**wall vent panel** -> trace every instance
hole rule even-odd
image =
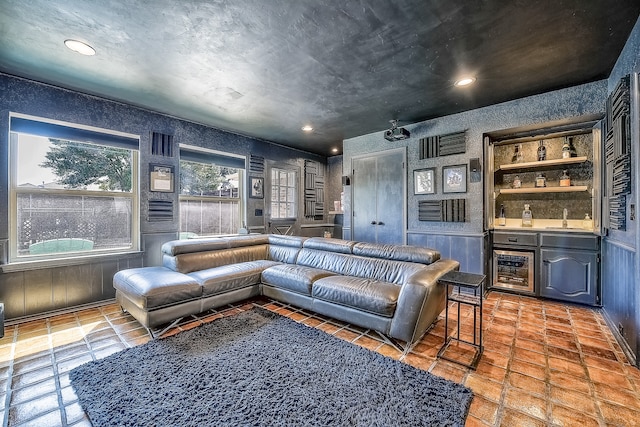
[[[174,157],[173,135],[164,134],[156,132],[151,132],[151,154],[164,157]]]
[[[462,154],[466,152],[466,131],[423,138],[419,140],[419,159],[425,159],[457,154]]]
[[[148,222],[168,221],[172,221],[174,219],[173,212],[173,201],[169,200],[159,200],[151,199],[148,203],[149,208],[148,211]]]

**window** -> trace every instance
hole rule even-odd
[[[235,234],[243,225],[243,207],[244,157],[238,157],[196,147],[181,145],[180,156],[180,238],[192,238],[205,235],[216,235]]]
[[[271,217],[275,219],[296,218],[297,207],[296,206],[296,195],[297,191],[296,178],[296,171],[277,168],[271,168]]]
[[[67,124],[39,121],[21,116],[11,116],[10,142],[10,261],[20,261],[72,257],[79,254],[108,253],[138,250],[138,185],[137,178],[138,140],[135,136],[83,127],[73,127]]]

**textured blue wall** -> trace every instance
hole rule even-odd
[[[108,261],[94,258],[82,265],[32,269],[25,271],[0,273],[0,300],[5,303],[6,318],[20,317],[113,298],[112,276],[114,272],[122,268],[160,263],[159,252],[161,243],[176,237],[178,229],[178,193],[150,193],[149,187],[148,163],[159,163],[178,166],[178,157],[168,158],[151,155],[150,135],[152,131],[174,135],[174,142],[187,144],[245,156],[252,154],[265,157],[267,163],[276,161],[294,166],[303,171],[305,158],[325,163],[327,158],[297,150],[181,120],[120,103],[15,77],[0,73],[0,201],[0,264],[7,261],[8,230],[8,157],[9,113],[13,112],[140,135],[140,220],[142,253],[123,257],[110,257]],[[146,208],[150,197],[174,201],[174,221],[147,222]],[[264,218],[253,215],[256,208],[264,209],[264,199],[247,199],[247,225],[263,225]],[[303,217],[301,204],[298,224],[314,222]]]
[[[640,203],[640,192],[637,187],[640,182],[640,105],[638,101],[639,93],[632,97],[631,113],[632,117],[632,161],[632,192],[627,201],[627,231],[610,230],[609,235],[603,238],[602,259],[602,297],[605,316],[611,328],[620,340],[617,326],[622,325],[622,346],[631,351],[640,367],[640,257],[637,252],[640,247],[640,221],[637,216]],[[640,20],[639,18],[608,80],[608,94],[613,91],[621,78],[628,74],[640,72]],[[636,209],[636,220],[630,221],[630,207],[633,203]]]
[[[603,113],[607,90],[607,79],[596,82],[543,94],[404,126],[411,132],[411,137],[405,141],[390,142],[383,139],[383,131],[349,139],[344,141],[343,168],[345,174],[350,174],[352,157],[399,147],[406,147],[408,160],[407,177],[408,199],[408,243],[434,247],[445,255],[461,261],[461,269],[473,272],[484,272],[486,260],[486,234],[484,228],[484,182],[468,183],[467,194],[442,194],[442,166],[464,164],[468,165],[471,158],[484,159],[483,133],[527,125],[543,124],[550,121],[585,115]],[[463,223],[426,222],[418,220],[418,200],[455,198],[466,197],[468,221]],[[466,130],[467,140],[466,153],[424,160],[419,159],[419,140],[425,137],[452,133]],[[435,166],[437,195],[413,195],[413,170]]]

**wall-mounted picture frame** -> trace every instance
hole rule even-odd
[[[150,191],[157,192],[174,192],[174,167],[168,165],[150,164]]]
[[[436,194],[436,184],[435,180],[436,168],[425,168],[423,169],[414,170],[414,195],[427,194]]]
[[[442,166],[442,179],[443,193],[467,193],[467,164],[462,165]]]
[[[264,199],[264,177],[250,177],[250,198]]]

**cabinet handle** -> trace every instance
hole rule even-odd
[[[510,242],[517,242],[518,240],[518,238],[513,237],[509,237],[508,240]]]
[[[545,259],[541,261],[543,262],[541,263],[545,264],[549,264],[550,262],[549,260]]]
[[[371,221],[371,225],[376,225],[377,223],[375,220],[373,221]]]
[[[384,225],[384,222],[380,221],[376,224],[380,225]]]

